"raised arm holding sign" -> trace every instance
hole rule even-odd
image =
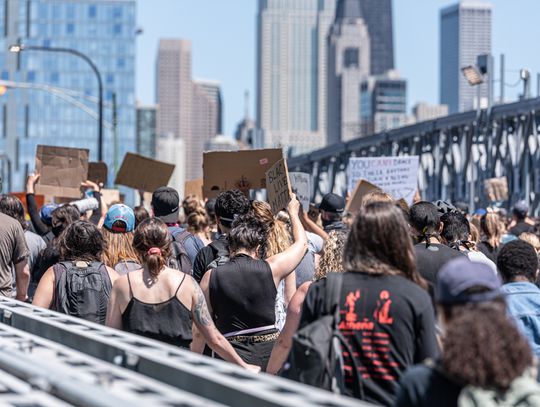
[[[276,214],[287,207],[291,199],[292,192],[289,180],[287,167],[285,159],[281,159],[266,172],[266,183],[268,200],[271,206],[273,213]]]

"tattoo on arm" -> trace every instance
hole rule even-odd
[[[208,309],[204,295],[198,284],[194,282],[194,289],[196,293],[196,301],[194,305],[193,312],[196,320],[198,324],[205,326],[209,326],[213,324],[213,322]]]

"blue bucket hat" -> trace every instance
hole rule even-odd
[[[109,230],[113,232],[123,233],[132,232],[135,227],[135,216],[133,210],[129,207],[123,204],[118,204],[111,206],[107,212],[104,222],[104,227]],[[121,222],[124,226],[113,225],[117,222]]]
[[[55,209],[59,207],[59,204],[50,203],[41,207],[40,212],[40,217],[43,223],[44,223],[48,226],[52,226],[52,213]]]

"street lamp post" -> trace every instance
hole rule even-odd
[[[95,74],[98,82],[98,95],[99,99],[98,106],[98,161],[103,161],[103,87],[101,75],[97,67],[89,57],[82,53],[74,49],[58,47],[49,47],[29,45],[19,44],[9,46],[9,52],[19,53],[23,51],[30,50],[52,52],[68,53],[79,57],[87,62]]]

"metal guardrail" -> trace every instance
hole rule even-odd
[[[0,406],[21,406],[44,407],[67,407],[72,405],[64,402],[50,395],[45,392],[35,388],[26,382],[19,379],[5,372],[0,371]]]
[[[323,406],[327,407],[368,406],[369,404],[280,378],[264,374],[255,375],[237,366],[148,339],[61,314],[7,298],[0,298],[0,322],[56,342],[95,357],[135,371],[193,394],[228,405],[239,406],[275,407],[280,406]]]
[[[198,407],[207,406],[222,406],[224,405],[201,398],[128,370],[110,364],[56,343],[0,323],[0,370],[30,384],[39,390],[67,403],[78,406],[101,407],[129,405],[134,406],[168,406],[177,405]]]
[[[351,157],[365,157],[415,155],[420,156],[419,187],[423,198],[429,200],[468,201],[471,211],[490,203],[484,192],[484,181],[488,178],[506,176],[508,181],[510,206],[518,200],[525,199],[530,203],[532,213],[540,215],[540,97],[512,103],[494,106],[488,110],[464,112],[391,130],[370,136],[358,138],[345,143],[341,142],[313,152],[287,159],[289,170],[311,173],[315,181],[312,186],[312,199],[317,202],[326,193],[333,192],[345,195],[347,183],[346,178],[347,165]]]

